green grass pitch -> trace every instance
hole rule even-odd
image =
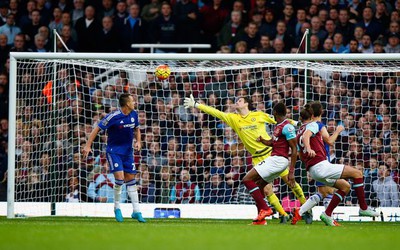
[[[279,224],[278,220],[268,220],[268,226],[249,226],[250,220],[222,220],[200,219],[148,219],[148,223],[141,224],[127,217],[123,223],[118,223],[112,218],[43,217],[8,219],[0,216],[0,250],[22,249],[26,250],[45,249],[70,249],[77,250],[96,249],[139,249],[182,249],[186,250],[203,249],[209,250],[216,249],[242,249],[247,250],[270,249],[274,250],[287,249],[317,249],[321,250],[336,249],[347,249],[362,250],[366,249],[385,250],[392,250],[399,249],[400,223],[378,222],[342,222],[342,227],[327,227],[321,222],[315,222],[311,225],[305,225],[302,220],[296,226]]]

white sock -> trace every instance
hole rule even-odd
[[[115,183],[113,190],[114,188],[114,209],[119,209],[120,207],[120,201],[121,197],[122,187],[121,185],[116,185]]]
[[[133,208],[133,212],[140,212],[139,205],[139,199],[138,195],[137,186],[135,185],[131,185],[127,187],[127,191],[132,203]]]
[[[332,199],[332,195],[329,195],[323,199],[323,204],[326,210],[326,208],[327,208],[329,204]]]
[[[308,198],[306,202],[300,207],[300,211],[299,212],[300,216],[311,209],[319,203],[321,199],[321,194],[317,193]]]

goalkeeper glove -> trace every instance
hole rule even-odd
[[[197,103],[198,104],[194,99],[193,95],[191,94],[189,98],[186,97],[184,100],[184,106],[185,108],[189,108],[196,107]]]

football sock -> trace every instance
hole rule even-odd
[[[311,209],[319,203],[322,197],[323,196],[319,193],[316,193],[308,198],[306,202],[301,206],[299,212],[300,216]]]
[[[359,204],[359,205],[362,210],[366,210],[368,207],[365,200],[364,186],[363,182],[363,178],[355,178],[353,181],[353,187],[355,190]]]
[[[125,181],[121,180],[116,179],[115,182],[113,189],[114,191],[114,207],[115,209],[120,208],[120,203],[122,188],[122,186],[124,182]]]
[[[325,208],[326,209],[331,201],[332,199],[332,194],[327,195],[323,200],[323,204]]]
[[[139,205],[139,200],[137,188],[136,184],[136,180],[134,178],[133,180],[126,182],[127,190],[129,197],[130,197],[133,208],[133,212],[140,212]]]
[[[337,206],[344,198],[346,194],[346,193],[341,190],[337,190],[334,194],[331,201],[325,211],[326,215],[331,216],[333,211]]]
[[[299,200],[301,204],[304,204],[306,202],[306,198],[305,197],[302,189],[300,185],[296,182],[294,187],[290,189],[292,190],[292,191],[295,195],[298,200]]]
[[[253,198],[255,200],[258,211],[260,211],[260,209],[268,209],[268,207],[264,199],[264,197],[258,186],[257,186],[255,182],[250,180],[251,181],[243,181],[243,183],[246,187],[250,194]]]
[[[275,194],[273,192],[271,195],[267,196],[267,199],[270,205],[274,207],[277,212],[282,216],[286,216],[288,215],[283,208],[279,200]]]

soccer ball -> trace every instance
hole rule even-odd
[[[169,76],[171,72],[169,66],[167,65],[160,65],[156,68],[155,72],[155,76],[160,80],[166,80]]]

